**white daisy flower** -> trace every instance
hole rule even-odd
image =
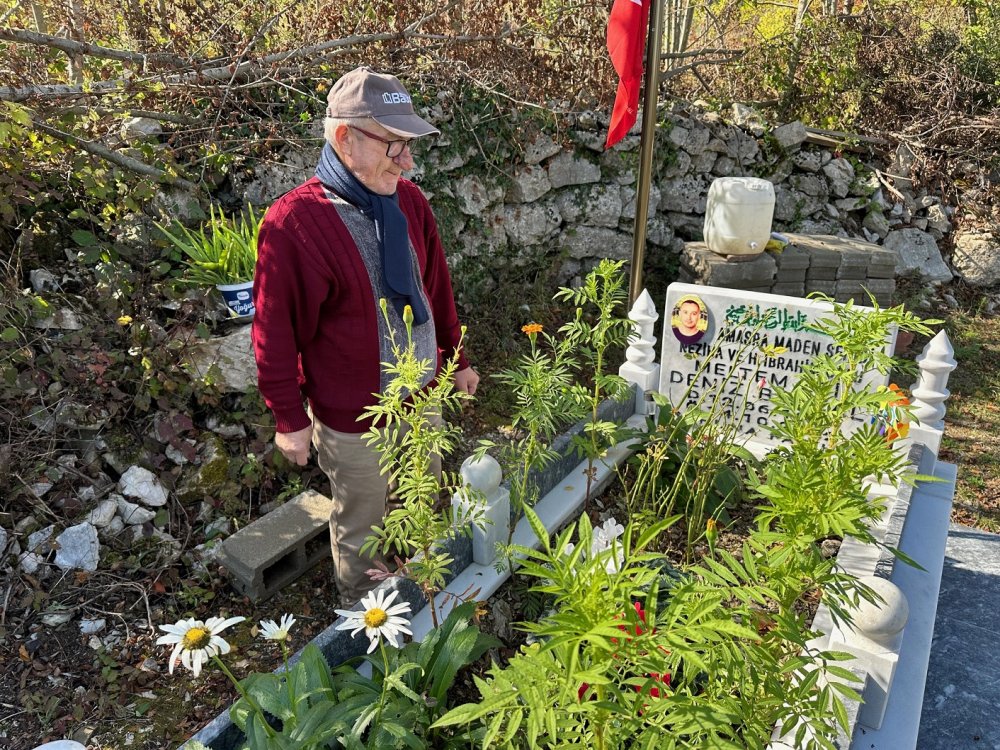
[[[260,635],[265,639],[279,642],[283,642],[287,640],[289,636],[289,631],[297,620],[290,614],[284,614],[281,619],[279,624],[272,620],[260,620]]]
[[[337,630],[351,630],[352,637],[363,629],[370,640],[370,646],[367,653],[373,653],[383,635],[394,647],[399,648],[399,633],[412,634],[408,620],[397,615],[410,611],[410,603],[404,602],[389,607],[398,592],[394,590],[384,597],[384,591],[376,590],[361,599],[362,610],[335,610],[337,614],[346,618],[346,622],[336,627]]]
[[[179,657],[185,667],[191,670],[196,678],[199,674],[202,667],[211,657],[230,652],[230,645],[218,635],[225,629],[246,619],[242,617],[234,617],[226,619],[219,617],[213,617],[204,622],[192,618],[183,619],[172,625],[160,625],[159,628],[168,634],[157,638],[156,645],[175,644],[169,662],[169,674],[173,672]]]

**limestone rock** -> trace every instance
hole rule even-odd
[[[526,246],[535,244],[549,238],[559,226],[561,221],[561,216],[554,205],[543,205],[536,203],[504,207],[504,228],[510,240],[519,245]]]
[[[247,392],[257,389],[257,369],[251,341],[249,325],[242,325],[226,336],[216,337],[190,345],[182,357],[184,366],[197,378],[209,378],[221,389],[231,392]]]
[[[154,142],[158,140],[163,133],[163,128],[160,122],[151,118],[145,117],[132,117],[124,122],[121,129],[121,136],[123,140],[129,143],[142,142]]]
[[[210,415],[206,422],[206,427],[213,432],[225,439],[238,439],[245,438],[247,433],[245,427],[241,424],[223,423],[217,414]]]
[[[841,158],[837,158],[832,160],[822,168],[822,172],[827,178],[829,182],[829,189],[831,194],[839,198],[843,198],[848,195],[855,176],[855,171],[853,166],[847,159]]]
[[[545,134],[540,134],[530,143],[524,148],[524,162],[529,165],[538,164],[544,160],[559,153],[562,147],[549,136]]]
[[[559,249],[566,252],[570,258],[577,259],[598,258],[627,259],[631,257],[632,247],[632,239],[630,235],[607,228],[580,226],[560,234],[557,244]]]
[[[120,516],[116,515],[107,526],[99,530],[99,536],[106,540],[115,538],[122,532],[125,527],[125,523]],[[140,509],[146,512],[151,512],[144,509]],[[137,508],[140,506],[134,506]]]
[[[269,205],[282,195],[300,184],[313,175],[320,155],[320,148],[303,150],[286,150],[281,153],[280,160],[269,162],[259,161],[252,179],[247,179],[238,174],[233,174],[234,192],[243,195],[246,202],[259,206]]]
[[[52,292],[59,291],[60,285],[58,278],[46,269],[40,268],[29,271],[29,281],[34,292]]]
[[[232,490],[229,486],[230,459],[222,439],[217,435],[209,433],[205,437],[205,441],[199,453],[200,465],[192,471],[188,470],[176,492],[179,499],[185,503],[196,502],[208,497],[218,498],[228,493],[232,495]]]
[[[134,525],[141,525],[152,521],[155,517],[155,512],[139,505],[131,502],[120,496],[115,496],[117,499],[118,512],[124,524],[131,526]]]
[[[514,173],[511,185],[507,192],[506,200],[515,203],[525,203],[532,202],[543,196],[552,189],[547,170],[537,165],[527,165],[519,169]]]
[[[793,162],[796,168],[802,171],[813,173],[818,172],[821,166],[821,158],[820,154],[812,151],[803,151],[796,152],[793,158]]]
[[[57,537],[56,542],[59,548],[55,557],[55,564],[63,571],[75,570],[94,571],[98,569],[100,546],[96,527],[85,522],[68,528]]]
[[[601,178],[600,166],[596,163],[576,155],[571,151],[564,151],[552,159],[548,165],[549,180],[554,188],[598,182]]]
[[[86,521],[99,529],[108,526],[117,513],[118,507],[116,502],[110,499],[106,499],[99,502],[95,508],[87,514]]]
[[[458,199],[460,211],[465,214],[471,216],[478,216],[492,204],[502,199],[502,194],[495,183],[488,186],[476,175],[462,177],[456,181],[453,187],[454,193]]]
[[[633,221],[636,215],[637,201],[637,192],[633,186],[624,186],[620,188],[620,199],[622,207],[621,216],[626,219]],[[647,220],[651,219],[655,216],[661,197],[660,191],[657,185],[651,184],[649,190],[649,197],[647,207]]]
[[[33,327],[41,329],[80,330],[84,327],[75,311],[69,308],[60,308],[53,311],[52,314],[44,318],[33,322]]]
[[[873,210],[868,212],[863,221],[862,226],[874,234],[880,239],[884,239],[888,234],[890,230],[889,222],[882,212]]]
[[[692,175],[678,179],[666,181],[660,184],[661,195],[658,207],[661,211],[704,214],[707,197],[707,185],[705,179],[696,175]]]
[[[896,275],[902,275],[915,272],[927,280],[934,283],[949,282],[953,275],[943,260],[934,238],[928,233],[912,228],[890,231],[883,244],[884,248],[893,251],[897,254]]]
[[[801,121],[795,121],[775,128],[771,134],[783,149],[788,150],[801,145],[806,139],[808,134],[804,125]]]
[[[55,525],[50,525],[29,535],[24,551],[21,555],[19,561],[21,567],[27,574],[35,575],[51,550],[51,542],[55,529]]]
[[[613,184],[597,184],[563,191],[554,199],[563,221],[569,223],[580,223],[595,226],[617,227],[622,214],[622,199],[619,187]]]
[[[118,488],[123,496],[136,498],[146,505],[152,507],[159,507],[166,504],[168,496],[167,492],[158,479],[151,471],[139,466],[131,466],[119,480]]]
[[[996,233],[988,232],[979,233],[963,232],[956,235],[954,242],[954,248],[951,260],[956,270],[964,280],[975,286],[988,287],[1000,283],[1000,238]]]
[[[948,233],[952,230],[952,226],[945,208],[939,204],[933,204],[927,208],[927,213],[928,227],[944,234]]]

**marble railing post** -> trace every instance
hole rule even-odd
[[[644,395],[658,387],[660,366],[655,361],[655,349],[656,339],[653,333],[654,326],[659,317],[654,302],[645,288],[637,298],[628,316],[634,325],[634,332],[629,339],[629,344],[626,350],[626,361],[619,369],[619,375],[629,382],[638,385],[643,395],[642,400],[637,404],[636,413],[644,414],[653,413],[653,402]]]
[[[925,444],[936,456],[939,451],[944,429],[945,403],[950,395],[947,385],[950,373],[956,368],[957,364],[954,358],[954,350],[946,332],[942,329],[927,345],[916,360],[919,367],[919,376],[912,388],[912,400],[913,414],[920,423],[911,425],[909,436],[913,441]]]
[[[456,523],[473,523],[472,532],[473,562],[483,565],[491,565],[496,557],[497,543],[506,543],[510,522],[510,491],[501,486],[502,471],[498,462],[488,454],[479,459],[470,456],[462,464],[460,474],[465,485],[475,491],[460,490],[453,496],[452,505]]]

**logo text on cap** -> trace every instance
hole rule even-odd
[[[408,104],[412,102],[411,98],[408,94],[397,92],[387,92],[382,95],[383,103],[390,104],[400,104],[398,103]]]

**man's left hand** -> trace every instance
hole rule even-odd
[[[457,372],[454,377],[455,387],[459,390],[471,395],[475,395],[480,378],[478,374],[471,366]]]

